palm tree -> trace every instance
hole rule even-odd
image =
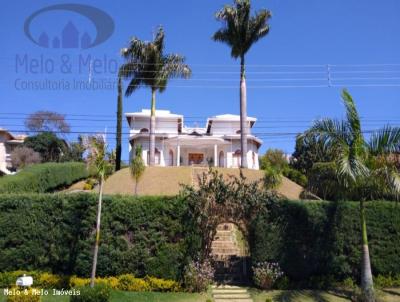
[[[151,43],[134,38],[130,42],[128,48],[122,49],[122,55],[127,62],[121,66],[120,73],[124,79],[131,79],[124,95],[129,96],[137,89],[141,87],[150,87],[151,91],[151,106],[150,129],[150,141],[149,145],[150,155],[149,165],[152,166],[155,164],[155,104],[156,91],[163,92],[166,88],[169,79],[178,77],[187,78],[191,76],[191,70],[188,65],[184,63],[186,59],[182,56],[177,54],[164,54],[164,39],[165,35],[162,27],[159,27],[154,39]]]
[[[247,168],[247,136],[248,132],[247,115],[247,103],[245,69],[245,56],[253,44],[263,37],[267,35],[269,31],[269,26],[267,22],[271,15],[270,11],[263,9],[259,11],[253,16],[251,16],[251,9],[250,0],[235,0],[233,6],[229,5],[224,6],[221,10],[216,13],[216,19],[223,22],[223,27],[213,34],[214,41],[226,43],[231,49],[231,56],[236,59],[240,57],[240,122],[241,144],[241,167]]]
[[[98,135],[96,136],[90,136],[85,139],[85,146],[88,153],[87,160],[88,167],[94,170],[95,175],[99,182],[99,194],[97,210],[96,229],[96,236],[94,248],[94,253],[92,267],[90,286],[94,287],[97,263],[99,245],[100,237],[100,227],[101,219],[102,203],[103,187],[105,178],[108,165],[107,156],[107,147],[104,136]]]
[[[307,131],[305,135],[314,135],[329,148],[334,147],[337,152],[335,163],[336,173],[346,189],[350,191],[355,189],[359,192],[363,192],[362,187],[372,179],[380,178],[390,194],[397,199],[400,195],[400,178],[397,169],[394,164],[393,153],[400,151],[400,128],[388,126],[372,134],[370,141],[366,142],[362,132],[360,118],[357,111],[355,103],[349,93],[343,89],[342,96],[346,110],[346,120],[336,120],[327,118],[318,121]],[[362,248],[361,285],[364,301],[370,302],[375,301],[373,282],[369,251],[365,210],[365,203],[366,196],[361,193],[358,195],[360,200],[360,216]]]
[[[117,108],[117,115],[116,136],[116,154],[115,171],[116,171],[120,170],[121,166],[122,138],[122,113],[123,109],[122,98],[122,80],[120,76],[118,74],[118,87]]]
[[[131,176],[134,178],[135,182],[135,195],[137,195],[137,191],[138,183],[143,174],[145,170],[145,165],[142,156],[142,146],[138,145],[135,150],[135,154],[134,159],[133,157],[130,164],[130,168]]]

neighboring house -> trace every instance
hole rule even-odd
[[[240,117],[236,115],[227,114],[211,117],[207,119],[205,127],[195,127],[193,128],[184,126],[184,119],[183,115],[173,114],[166,110],[156,110],[156,127],[155,131],[156,139],[155,164],[159,166],[210,166],[232,168],[240,167],[241,161],[240,134]],[[139,144],[143,146],[143,158],[147,166],[149,159],[149,136],[150,110],[142,110],[141,112],[129,113],[125,113],[130,129],[129,146],[130,156],[133,156],[135,146]],[[256,118],[248,117],[249,130],[248,139],[248,151],[247,156],[248,168],[259,170],[258,151],[262,143],[260,139],[251,134],[251,129],[256,121]]]
[[[22,135],[15,136],[11,134],[11,133],[4,129],[0,128],[0,171],[5,174],[10,174],[14,169],[11,162],[11,154],[12,152],[15,148],[23,143],[26,136]]]

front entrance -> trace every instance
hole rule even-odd
[[[244,235],[234,223],[223,223],[218,225],[216,234],[212,243],[211,254],[215,264],[215,281],[224,284],[247,284],[249,281],[249,274],[250,264],[249,249],[247,241]]]
[[[204,154],[202,153],[189,153],[188,156],[188,161],[189,165],[199,165],[203,163],[204,158]]]

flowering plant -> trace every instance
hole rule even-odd
[[[190,292],[199,292],[207,290],[208,286],[212,283],[214,276],[215,271],[210,261],[206,260],[202,262],[198,261],[191,261],[187,266],[184,273],[184,282],[186,289]]]
[[[253,279],[256,286],[262,289],[271,289],[275,282],[284,275],[280,268],[279,264],[275,262],[260,262],[253,266],[252,269],[254,274],[253,275]]]

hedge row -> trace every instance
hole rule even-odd
[[[333,203],[329,202],[280,201],[271,203],[267,216],[259,216],[251,224],[249,241],[253,263],[264,261],[278,261],[289,279],[298,282],[304,281],[308,283],[321,278],[331,278],[339,281],[349,277],[358,280],[360,273],[360,240],[358,202]],[[58,274],[84,276],[90,276],[97,196],[93,194],[25,194],[16,195],[0,194],[0,271],[12,271],[17,269],[49,271]],[[129,273],[139,278],[147,275],[165,279],[180,280],[185,263],[189,256],[195,255],[198,242],[188,219],[186,202],[180,197],[147,197],[105,196],[103,211],[101,239],[98,263],[98,276],[115,276]],[[400,205],[384,201],[367,203],[367,219],[373,274],[378,275],[400,275]]]
[[[61,187],[69,185],[81,179],[88,177],[88,172],[84,163],[72,162],[68,162],[64,163],[46,163],[34,165],[26,168],[15,175],[10,175],[0,178],[0,193],[15,193],[32,192],[43,193]]]
[[[34,281],[33,287],[47,289],[67,289],[86,286],[89,286],[90,282],[90,278],[81,278],[74,276],[69,276],[57,275],[46,272],[32,271],[13,271],[0,273],[0,288],[10,288],[14,286],[17,278],[22,276],[25,274],[28,276],[32,276]],[[96,284],[102,284],[112,289],[127,291],[146,291],[169,292],[177,292],[182,290],[182,289],[179,283],[175,281],[156,278],[147,276],[143,278],[137,278],[131,274],[125,274],[123,275],[103,278],[97,277],[95,281]]]
[[[95,194],[84,193],[80,194],[40,194],[0,195],[0,271],[31,270],[49,271],[58,274],[84,276],[89,276],[91,270],[97,198]],[[102,214],[101,247],[100,245],[97,270],[98,276],[113,276],[130,273],[138,277],[151,276],[176,280],[180,278],[185,254],[184,223],[185,204],[177,198],[149,197],[138,198],[131,197],[105,196]]]
[[[328,283],[333,280],[343,280],[348,277],[359,281],[360,273],[360,249],[361,243],[359,209],[359,202],[345,202],[290,201],[282,203],[278,203],[270,209],[268,217],[259,217],[254,221],[252,231],[252,262],[277,260],[290,280],[314,286],[318,283]],[[396,203],[381,201],[367,203],[367,224],[373,275],[400,275],[400,206]]]

